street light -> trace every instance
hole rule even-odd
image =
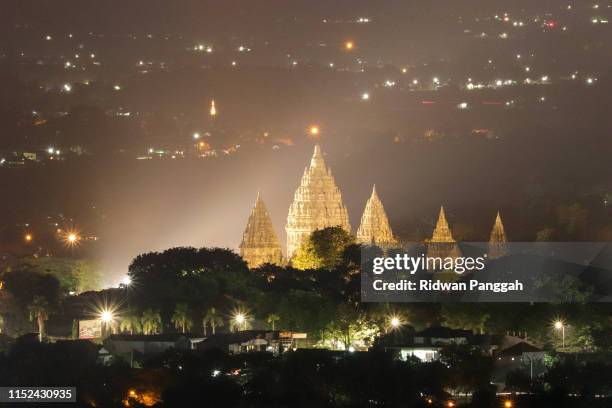
[[[388,330],[396,330],[400,328],[404,323],[400,315],[390,315],[388,318]]]
[[[510,400],[506,400],[504,403],[504,408],[512,408],[513,406],[513,402]]]
[[[561,330],[562,336],[562,347],[564,350],[565,346],[565,323],[561,320],[559,319],[554,322],[554,328],[557,330]]]
[[[112,321],[114,317],[112,311],[108,310],[103,310],[100,316],[100,318],[104,323],[108,323]]]
[[[66,246],[70,247],[74,247],[78,245],[81,238],[77,231],[67,231],[65,235],[64,236],[64,242]]]
[[[233,315],[232,321],[233,319],[234,325],[238,328],[239,332],[241,329],[242,331],[246,330],[247,323],[249,318],[246,312],[240,310],[236,310]]]
[[[348,51],[350,51],[354,49],[354,43],[352,41],[349,41],[345,42],[345,49]]]

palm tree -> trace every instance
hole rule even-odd
[[[143,312],[143,315],[141,320],[143,333],[147,335],[157,333],[161,329],[162,323],[161,316],[158,310],[156,310],[149,308]]]
[[[214,307],[208,310],[203,318],[202,322],[204,330],[204,335],[207,336],[207,324],[210,324],[212,330],[212,334],[215,335],[216,327],[222,327],[224,324],[223,318],[219,315]]]
[[[48,311],[49,305],[46,299],[42,296],[34,296],[32,303],[28,307],[29,313],[29,317],[30,321],[36,320],[38,326],[39,336],[39,340],[41,343],[44,336],[45,325],[45,321],[48,320]]]
[[[141,320],[133,311],[129,311],[121,320],[120,325],[120,331],[123,332],[127,331],[131,334],[142,332],[142,325]]]
[[[275,322],[279,320],[280,320],[280,316],[272,313],[273,314],[269,314],[267,318],[267,323],[271,325],[271,328],[273,332],[275,329]]]
[[[192,327],[193,323],[192,319],[189,316],[189,309],[187,304],[183,303],[177,304],[173,315],[171,321],[175,324],[175,328],[180,328],[183,334]]]

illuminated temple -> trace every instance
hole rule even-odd
[[[313,231],[328,227],[339,226],[349,233],[351,232],[351,227],[349,222],[348,211],[343,203],[340,191],[336,185],[330,169],[325,164],[319,145],[317,143],[309,166],[305,170],[300,183],[294,194],[294,200],[289,209],[286,226],[287,240],[287,258],[290,260],[301,244]]]
[[[427,248],[427,256],[431,258],[445,258],[449,257],[454,258],[461,256],[461,252],[453,236],[445,216],[444,208],[441,206],[437,222],[432,235],[432,239],[426,240]],[[430,270],[430,272],[437,272],[434,270]]]
[[[489,244],[489,249],[488,253],[489,259],[493,259],[501,257],[507,254],[507,250],[506,245],[507,241],[506,236],[501,218],[499,211],[496,216],[495,222],[490,235]]]
[[[368,200],[361,219],[361,222],[356,234],[357,242],[369,245],[388,246],[396,243],[385,211],[382,203],[376,192],[376,188],[374,185],[371,196]]]
[[[263,201],[259,194],[249,217],[240,247],[240,254],[250,267],[254,268],[266,263],[281,265],[291,260],[301,245],[314,231],[328,227],[340,227],[350,234],[351,230],[347,209],[342,201],[342,197],[330,170],[326,165],[319,145],[316,145],[309,165],[305,170],[299,185],[295,191],[293,201],[290,205],[285,229],[287,237],[286,257],[283,257],[281,246],[273,227],[271,219]],[[386,212],[374,185],[370,198],[367,201],[356,236],[356,241],[362,244],[386,247],[399,243],[393,234]],[[461,251],[450,229],[443,206],[441,207],[435,228],[430,239],[425,240],[428,257],[461,257]],[[506,255],[506,234],[498,211],[490,236],[489,245],[489,257],[492,259]]]
[[[248,219],[247,224],[240,247],[240,255],[247,263],[250,268],[254,268],[266,263],[275,264],[282,264],[282,253],[279,241],[274,231],[270,217],[263,201],[258,193],[256,201]]]

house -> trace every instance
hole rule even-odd
[[[487,354],[491,354],[501,344],[501,340],[498,336],[475,334],[470,330],[455,329],[439,326],[433,326],[419,332],[409,331],[406,333],[389,333],[385,336],[376,344],[375,348],[381,348],[387,351],[396,353],[398,358],[402,360],[406,360],[410,357],[415,357],[424,362],[430,362],[440,360],[440,352],[443,348],[457,345],[462,346],[470,346],[478,348]]]
[[[528,372],[531,379],[547,371],[544,363],[545,351],[535,346],[524,341],[521,341],[511,346],[498,351],[495,355],[495,361],[494,382],[503,383],[508,372],[516,370],[523,370]]]
[[[305,333],[296,333],[285,331],[255,330],[246,330],[229,333],[220,333],[207,338],[196,347],[200,350],[205,350],[214,348],[234,354],[262,351],[267,351],[276,354],[280,354],[288,350],[297,348],[299,344],[299,340],[308,338]]]
[[[104,340],[104,348],[113,355],[123,357],[133,362],[134,354],[145,355],[157,354],[165,351],[171,348],[182,350],[196,350],[196,344],[204,340],[204,337],[195,334],[172,333],[168,334],[156,334],[152,335],[134,334],[113,334]]]

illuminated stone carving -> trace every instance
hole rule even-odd
[[[305,169],[300,184],[294,193],[294,200],[289,209],[286,226],[287,240],[287,259],[291,258],[304,240],[315,230],[338,225],[350,234],[351,229],[347,210],[342,201],[341,194],[330,171],[326,166],[322,156],[320,146],[316,144],[309,168]]]
[[[248,264],[251,269],[265,263],[269,263],[279,265],[283,263],[281,247],[278,239],[274,231],[270,217],[263,201],[258,193],[255,205],[251,211],[243,237],[240,247],[240,255]]]
[[[382,203],[376,192],[376,188],[374,185],[371,196],[368,200],[362,216],[360,225],[357,231],[357,242],[369,245],[388,246],[396,243],[386,214]]]

